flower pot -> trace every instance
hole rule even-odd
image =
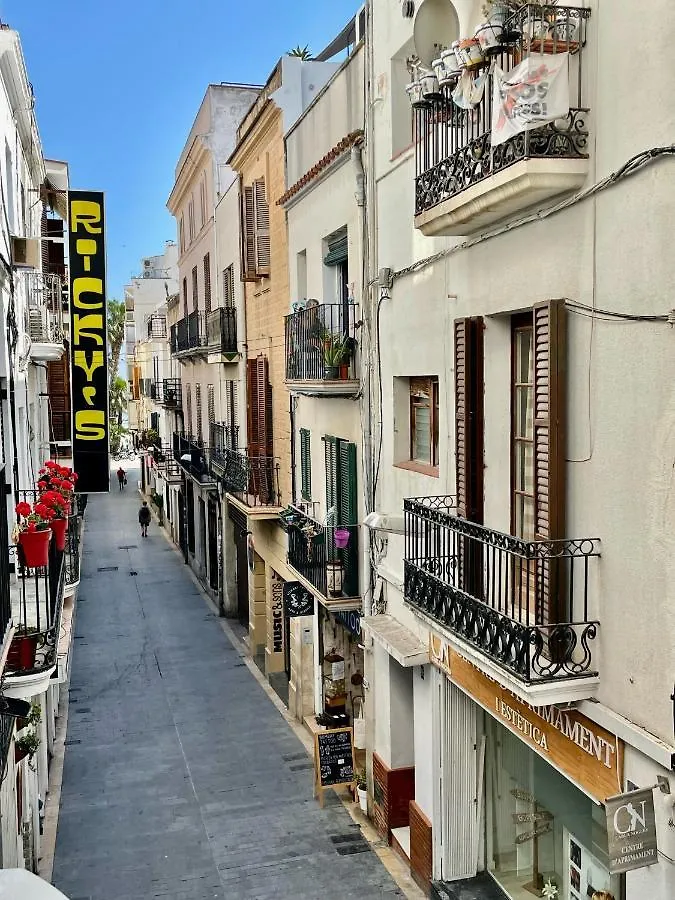
[[[483,63],[484,57],[479,43],[476,38],[471,38],[460,41],[459,46],[459,51],[462,62],[465,68],[473,68]]]
[[[348,380],[349,376],[349,364],[341,364],[339,367],[339,374],[340,380]]]
[[[367,814],[368,810],[368,796],[367,787],[357,786],[357,791],[360,808],[363,812]]]
[[[430,101],[442,99],[442,94],[440,91],[438,79],[434,73],[429,73],[422,76],[420,80],[424,99]]]
[[[10,670],[15,670],[26,671],[34,668],[38,641],[38,634],[30,634],[28,635],[18,635],[13,638],[8,654],[7,661],[7,665]]]
[[[550,36],[553,41],[567,45],[575,41],[579,30],[579,20],[563,15],[558,15],[550,29]],[[567,46],[557,52],[562,52]]]
[[[22,531],[19,536],[19,543],[23,552],[26,567],[30,568],[47,566],[48,562],[49,543],[51,535],[51,529],[30,532],[28,531]]]
[[[462,68],[457,59],[454,49],[450,48],[442,52],[439,58],[433,61],[432,65],[440,86],[449,85],[453,85],[457,80],[461,74]]]
[[[334,537],[335,537],[335,544],[338,549],[342,549],[346,548],[349,542],[350,532],[346,529],[336,529]]]
[[[324,376],[326,380],[338,380],[339,376],[339,366],[330,366],[326,365],[324,368]]]
[[[424,108],[428,106],[428,101],[423,97],[422,86],[420,81],[414,81],[406,86],[406,89],[412,108]]]
[[[60,519],[54,519],[50,524],[51,530],[54,536],[55,544],[57,550],[61,551],[65,550],[67,526],[68,526],[68,518],[62,518]]]
[[[28,755],[28,751],[22,747],[15,743],[15,764],[19,763]]]
[[[490,20],[479,25],[475,33],[476,38],[484,55],[488,55],[497,53],[503,48],[502,31],[502,25]]]

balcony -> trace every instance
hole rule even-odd
[[[161,402],[167,409],[182,409],[182,388],[181,379],[177,378],[170,378],[162,380]]]
[[[323,605],[334,610],[352,610],[361,608],[361,599],[359,593],[359,525],[337,527],[324,525],[293,507],[287,507],[282,516],[282,520],[288,532],[288,563],[303,584],[315,594]],[[340,540],[336,541],[336,532],[343,532]],[[338,547],[337,543],[344,543],[346,537],[346,547]]]
[[[451,99],[460,72],[449,56],[433,66],[440,79],[420,77],[417,93],[413,96],[416,167],[415,202],[415,225],[426,236],[471,234],[531,208],[581,188],[588,173],[588,110],[582,103],[582,58],[590,9],[527,4],[514,13],[505,25],[498,51],[471,70],[474,76],[487,75],[483,91],[472,109],[462,109]],[[534,68],[562,53],[569,53],[569,96],[567,113],[538,127],[514,133],[518,116],[508,113],[520,109],[532,127],[534,117],[542,112],[538,94],[531,104],[524,105],[525,91],[535,91],[542,78]],[[507,74],[529,59],[533,63],[519,96],[512,88],[505,97],[500,128],[511,136],[493,144],[493,104],[496,76],[491,62]]]
[[[405,532],[405,600],[433,624],[453,633],[460,652],[497,680],[509,681],[520,695],[550,703],[592,697],[598,680],[592,656],[592,645],[599,623],[589,618],[589,570],[592,559],[599,556],[599,540],[590,538],[541,541],[527,541],[475,524],[453,514],[454,499],[447,496],[404,500]]]
[[[356,333],[361,324],[358,320],[358,306],[349,303],[312,306],[285,317],[286,384],[295,393],[311,396],[354,396],[359,390],[359,385]]]
[[[206,315],[206,340],[209,362],[236,362],[239,357],[237,342],[237,310],[233,307],[221,307],[211,312]]]
[[[167,329],[166,316],[154,313],[147,318],[147,334],[148,340],[162,340],[167,338]]]
[[[156,445],[151,448],[151,453],[156,469],[166,481],[173,482],[181,480],[181,475],[183,470],[182,465],[175,459],[173,445],[164,445],[158,446]]]
[[[30,357],[33,361],[54,361],[60,359],[65,351],[64,342],[63,311],[63,283],[60,276],[33,272],[24,272],[19,277],[23,282],[26,294],[26,315],[25,330],[31,340]]]
[[[204,314],[199,311],[194,311],[176,323],[170,327],[170,343],[171,353],[179,358],[189,357],[195,355],[205,355],[207,351],[207,343]]]
[[[151,380],[150,387],[150,394],[149,392],[150,399],[159,404],[163,403],[162,402],[162,396],[163,380]]]
[[[231,449],[221,442],[213,451],[211,457],[211,470],[214,477],[223,484],[230,500],[251,518],[266,519],[277,519],[280,508],[281,500],[279,485],[279,461],[276,457],[254,455],[245,450]]]
[[[64,565],[65,569],[64,578],[64,588],[66,596],[73,594],[79,584],[80,578],[80,548],[81,524],[82,520],[80,514],[74,514],[69,516],[67,533],[66,534],[66,546],[64,554]]]
[[[173,432],[173,458],[183,469],[189,475],[202,486],[215,484],[210,468],[209,462],[210,456],[209,449],[202,441],[182,432]]]

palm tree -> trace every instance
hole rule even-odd
[[[301,47],[299,45],[289,51],[288,54],[290,56],[299,58],[304,61],[308,61],[312,59],[312,55],[308,45]]]
[[[115,376],[110,387],[109,398],[109,413],[111,420],[116,421],[118,425],[122,425],[122,414],[127,405],[127,381],[119,376]]]
[[[124,341],[126,312],[124,301],[113,299],[108,301],[107,322],[109,362],[109,392],[112,397],[114,379],[118,378],[118,371],[122,345]]]

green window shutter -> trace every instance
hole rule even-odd
[[[327,517],[331,508],[335,508],[335,516],[332,521],[333,526],[337,520],[338,485],[337,481],[338,477],[337,440],[334,436],[326,435],[324,439],[326,484],[326,513]]]
[[[340,440],[339,445],[338,511],[337,524],[341,526],[355,525],[357,521],[357,496],[356,473],[356,444]]]
[[[301,427],[300,432],[301,477],[301,496],[303,500],[311,501],[311,457],[310,430]]]

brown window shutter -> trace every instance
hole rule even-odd
[[[188,293],[187,280],[184,276],[183,281],[183,317],[186,318],[188,314]]]
[[[455,320],[454,339],[455,373],[455,403],[456,421],[455,442],[457,510],[459,515],[477,523],[483,523],[484,428],[483,423],[483,321],[479,318],[464,318]]]
[[[192,270],[192,289],[193,311],[196,311],[198,308],[198,273],[197,266],[194,266]]]
[[[211,285],[210,262],[210,254],[206,253],[203,260],[204,280],[204,294],[205,312],[208,313],[211,311]]]
[[[258,410],[259,406],[257,396],[257,363],[256,359],[249,359],[247,362],[247,444],[249,457],[255,456],[259,455],[258,432]]]
[[[202,417],[201,384],[197,383],[195,387],[196,424],[196,438],[199,443],[203,440]]]
[[[254,199],[253,188],[241,186],[241,224],[242,246],[242,268],[241,277],[243,281],[256,281],[256,265],[254,219]]]
[[[255,222],[255,267],[257,276],[265,276],[270,274],[270,230],[269,207],[266,197],[264,179],[259,179],[254,182],[253,188],[254,192]]]
[[[258,423],[258,430],[259,452],[261,456],[271,456],[273,452],[272,431],[272,390],[269,381],[269,371],[267,359],[262,355],[256,358],[256,398],[258,405],[257,419]]]

